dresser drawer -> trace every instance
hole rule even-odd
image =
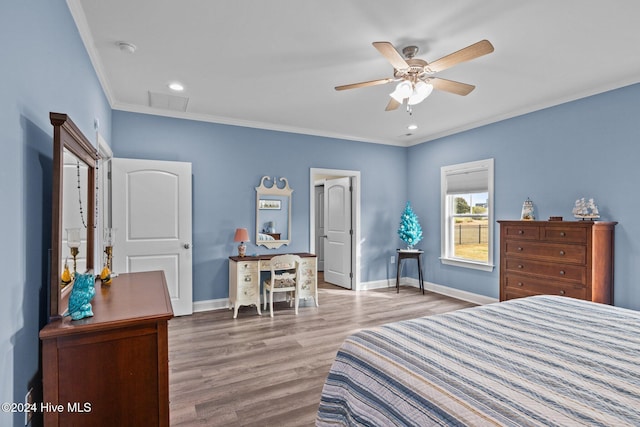
[[[583,244],[587,242],[587,228],[570,227],[543,227],[542,232],[542,238],[551,241],[558,242],[581,243]]]
[[[586,246],[579,245],[561,244],[540,243],[528,241],[506,240],[506,254],[521,257],[526,257],[543,258],[556,260],[560,262],[569,262],[583,264],[586,262]]]
[[[554,279],[578,282],[583,284],[586,283],[586,266],[571,265],[520,258],[506,258],[506,270],[511,272],[531,274],[542,276],[546,276]]]
[[[511,238],[523,239],[538,240],[539,238],[539,227],[535,226],[519,225],[509,225],[504,228],[504,234],[508,239]]]
[[[506,276],[505,291],[507,295],[514,294],[521,294],[521,296],[539,295],[543,294],[550,295],[559,295],[582,299],[586,299],[587,296],[586,287],[582,285],[567,283],[566,282],[538,279],[521,275],[509,274]]]
[[[237,267],[238,275],[244,275],[250,273],[257,273],[258,269],[258,263],[254,262],[239,262],[238,264],[237,262]]]

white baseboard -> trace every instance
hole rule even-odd
[[[424,281],[425,290],[426,290],[465,301],[481,305],[493,303],[499,301],[498,299],[453,288]],[[360,284],[359,290],[364,290],[377,289],[389,287],[395,287],[395,279],[391,280],[385,280],[373,281]],[[406,286],[419,287],[419,279],[403,277],[400,284]]]
[[[222,299],[216,299],[200,301],[195,301],[193,304],[193,312],[201,312],[214,310],[225,309],[229,308],[229,298],[224,298]]]
[[[493,303],[499,301],[498,299],[453,288],[424,281],[425,290],[481,305]],[[200,312],[224,309],[229,309],[229,299],[226,298],[200,301],[193,302],[193,312]],[[375,289],[395,287],[395,280],[380,280],[360,283],[359,291],[363,291]],[[419,279],[402,277],[401,281],[401,285],[406,286],[419,287]],[[275,295],[275,300],[284,299],[284,295]]]

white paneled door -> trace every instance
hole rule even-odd
[[[352,218],[351,213],[351,182],[349,177],[325,180],[324,197],[324,222],[325,226],[324,251],[324,281],[350,289],[351,285]]]
[[[192,188],[191,163],[149,160],[112,158],[112,224],[116,229],[116,240],[113,251],[113,270],[117,273],[164,270],[172,303],[174,314],[178,316],[191,314],[193,305],[192,296]]]

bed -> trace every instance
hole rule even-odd
[[[640,426],[640,312],[565,297],[535,296],[460,310],[446,314],[398,322],[361,331],[347,338],[339,350],[324,385],[316,421],[318,426],[429,426],[433,425],[470,426],[498,425],[511,426],[566,426],[579,425],[614,426]]]

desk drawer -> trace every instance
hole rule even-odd
[[[582,266],[562,264],[521,258],[508,258],[506,261],[506,270],[511,272],[531,274],[549,277],[558,280],[579,282],[583,284],[586,283],[586,267]]]
[[[528,241],[507,240],[506,245],[506,254],[521,257],[530,257],[551,259],[560,262],[568,262],[582,264],[586,264],[586,246],[581,245],[559,244],[540,243]]]

